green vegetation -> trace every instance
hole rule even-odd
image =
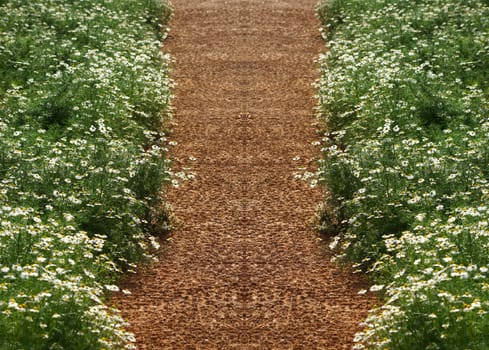
[[[168,78],[168,57],[160,53],[160,45],[166,34],[165,25],[171,13],[170,6],[161,0],[38,0],[34,1],[2,0],[0,6],[0,169],[0,349],[132,349],[132,335],[124,330],[124,323],[115,310],[103,305],[104,294],[117,289],[114,285],[118,272],[132,269],[135,262],[151,257],[150,250],[158,243],[148,233],[165,230],[168,221],[163,210],[154,215],[155,208],[165,207],[158,195],[163,183],[170,179],[163,128],[170,111],[171,84]]]
[[[357,335],[356,349],[489,349],[489,110],[489,2],[480,0],[327,0],[318,5],[318,13],[324,25],[323,34],[329,42],[329,52],[321,57],[322,77],[319,87],[321,117],[324,122],[324,157],[320,166],[320,179],[331,193],[321,213],[323,231],[340,230],[330,245],[338,251],[337,256],[355,261],[358,268],[369,273],[376,284],[373,289],[384,289],[386,304],[372,311],[365,323],[365,330]]]

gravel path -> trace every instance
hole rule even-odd
[[[171,35],[165,46],[177,62],[172,76],[177,83],[175,104],[177,125],[171,138],[179,144],[173,151],[177,167],[192,167],[197,179],[167,193],[176,215],[183,223],[174,234],[170,244],[152,269],[132,277],[126,284],[134,293],[117,302],[132,325],[141,349],[349,349],[354,334],[373,300],[356,294],[363,286],[357,278],[331,264],[310,222],[322,193],[293,178],[299,166],[314,169],[319,150],[310,143],[319,138],[315,131],[313,112],[315,104],[313,82],[319,76],[313,61],[324,47],[314,14],[315,0],[173,0],[175,17],[171,24]]]

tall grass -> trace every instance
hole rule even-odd
[[[113,284],[120,271],[134,269],[134,263],[150,256],[150,250],[158,244],[148,232],[165,230],[168,221],[163,210],[155,217],[153,208],[163,206],[159,193],[163,183],[169,180],[169,165],[166,159],[164,124],[170,113],[171,84],[168,78],[168,57],[160,52],[160,43],[164,38],[171,9],[166,2],[158,0],[87,0],[81,1],[59,0],[2,0],[0,4],[0,154],[0,349],[132,349],[133,336],[124,329],[125,324],[116,311],[104,305],[104,294],[117,289]]]
[[[337,252],[337,257],[355,261],[358,269],[369,273],[377,285],[373,289],[384,289],[385,305],[372,311],[365,323],[365,330],[357,335],[357,349],[489,349],[489,208],[487,204],[489,189],[489,9],[487,1],[477,0],[324,0],[317,8],[330,49],[321,58],[322,77],[319,86],[320,114],[325,130],[320,179],[331,193],[321,215],[322,230],[339,230],[331,245]]]

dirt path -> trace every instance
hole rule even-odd
[[[133,294],[119,302],[125,316],[133,325],[141,349],[346,349],[351,347],[351,339],[371,302],[356,293],[361,287],[356,279],[334,267],[323,254],[315,233],[308,222],[321,198],[320,190],[310,188],[293,178],[293,173],[301,166],[314,169],[318,148],[310,143],[318,138],[313,125],[314,90],[311,85],[318,75],[313,61],[323,48],[313,10],[317,0],[172,0],[176,10],[170,37],[165,47],[176,60],[173,77],[177,83],[175,106],[177,127],[171,138],[179,143],[173,154],[182,166],[192,166],[198,177],[179,190],[171,190],[168,196],[176,215],[184,224],[175,233],[168,249],[154,268],[129,280]]]

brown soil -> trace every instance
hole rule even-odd
[[[301,166],[313,170],[320,150],[310,143],[319,138],[315,131],[313,82],[319,77],[314,61],[323,47],[314,13],[315,0],[173,0],[175,17],[171,24],[171,34],[164,48],[177,60],[172,75],[177,84],[175,104],[177,125],[171,138],[179,144],[173,151],[177,168],[192,167],[197,179],[186,183],[179,189],[171,189],[167,196],[182,224],[175,232],[159,262],[149,270],[132,277],[127,283],[133,294],[116,302],[131,323],[141,349],[347,349],[373,301],[356,293],[364,286],[357,278],[330,263],[310,221],[321,198],[321,189],[311,189],[306,183],[294,179],[293,175]]]

